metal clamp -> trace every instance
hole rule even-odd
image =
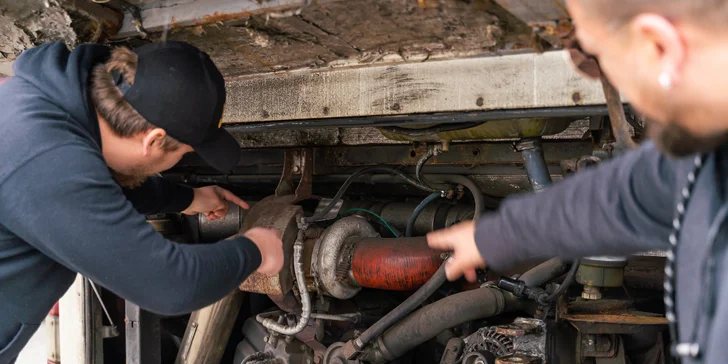
[[[295,194],[297,200],[302,200],[308,198],[312,195],[313,161],[313,151],[310,149],[290,149],[285,151],[284,166],[280,181],[275,191],[275,196],[279,197],[286,195]],[[298,185],[294,190],[293,175],[301,175]]]

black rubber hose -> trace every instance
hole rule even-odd
[[[405,236],[411,238],[414,227],[416,221],[418,217],[425,208],[431,203],[441,197],[441,192],[433,192],[420,203],[415,209],[409,219],[406,227]]]
[[[312,216],[305,219],[305,222],[310,223],[317,221],[325,216],[336,204],[343,196],[347,189],[356,179],[365,174],[384,171],[387,172],[392,173],[404,179],[408,183],[422,190],[429,192],[433,192],[435,190],[423,185],[406,175],[402,172],[394,168],[381,166],[373,166],[361,169],[352,174],[343,184],[334,197],[325,208]]]
[[[360,349],[364,347],[370,342],[382,334],[386,330],[391,327],[413,311],[435,292],[447,280],[445,270],[445,263],[443,263],[433,276],[421,287],[413,294],[386,315],[380,319],[361,334],[358,338],[354,340],[355,345]]]
[[[416,347],[435,337],[442,332],[449,329],[471,321],[495,316],[508,311],[514,311],[528,307],[528,301],[519,300],[512,295],[495,288],[488,287],[463,292],[451,295],[424,307],[410,315],[385,332],[377,341],[378,353],[374,358],[366,358],[376,363],[382,363],[395,360]]]
[[[557,257],[544,262],[522,274],[518,279],[522,281],[529,287],[538,287],[551,281],[561,276],[567,272],[569,268],[568,262],[562,259]]]
[[[561,285],[550,295],[546,299],[547,303],[552,303],[556,301],[569,287],[575,280],[576,274],[578,270],[580,264],[580,260],[576,259],[572,264],[568,274]]]
[[[463,186],[469,190],[473,196],[474,199],[475,209],[473,221],[477,221],[485,207],[485,198],[482,192],[476,183],[466,176],[458,175],[452,175],[438,174],[436,175],[428,175],[428,178],[435,181],[441,181],[447,183],[458,184]]]

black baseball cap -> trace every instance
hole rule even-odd
[[[134,109],[151,124],[165,130],[168,135],[183,143],[190,145],[201,158],[211,166],[222,172],[230,172],[237,165],[239,158],[239,145],[233,136],[222,128],[222,116],[226,100],[226,93],[224,80],[219,70],[207,54],[187,43],[175,41],[165,41],[144,45],[133,50],[138,56],[138,65],[132,86],[119,74],[115,74],[117,84],[125,98]]]

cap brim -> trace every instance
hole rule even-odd
[[[217,129],[213,136],[207,138],[202,144],[193,147],[196,153],[208,164],[219,171],[225,173],[231,172],[238,164],[240,155],[240,147],[235,138],[224,129]]]

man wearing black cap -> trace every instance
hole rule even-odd
[[[164,314],[181,314],[207,306],[230,293],[254,270],[270,275],[279,272],[283,264],[281,241],[273,230],[253,229],[240,236],[213,244],[183,245],[166,240],[145,221],[145,215],[164,212],[205,213],[211,220],[226,216],[228,200],[247,209],[247,204],[228,191],[215,186],[190,189],[153,176],[177,163],[185,153],[194,152],[221,172],[230,172],[238,161],[239,145],[220,125],[226,96],[223,77],[207,55],[190,45],[178,42],[148,44],[133,51],[123,48],[112,50],[102,45],[83,45],[70,52],[62,44],[49,44],[26,51],[14,62],[14,76],[0,85],[0,293],[0,364],[12,363],[50,309],[71,284],[78,272],[145,309]]]

